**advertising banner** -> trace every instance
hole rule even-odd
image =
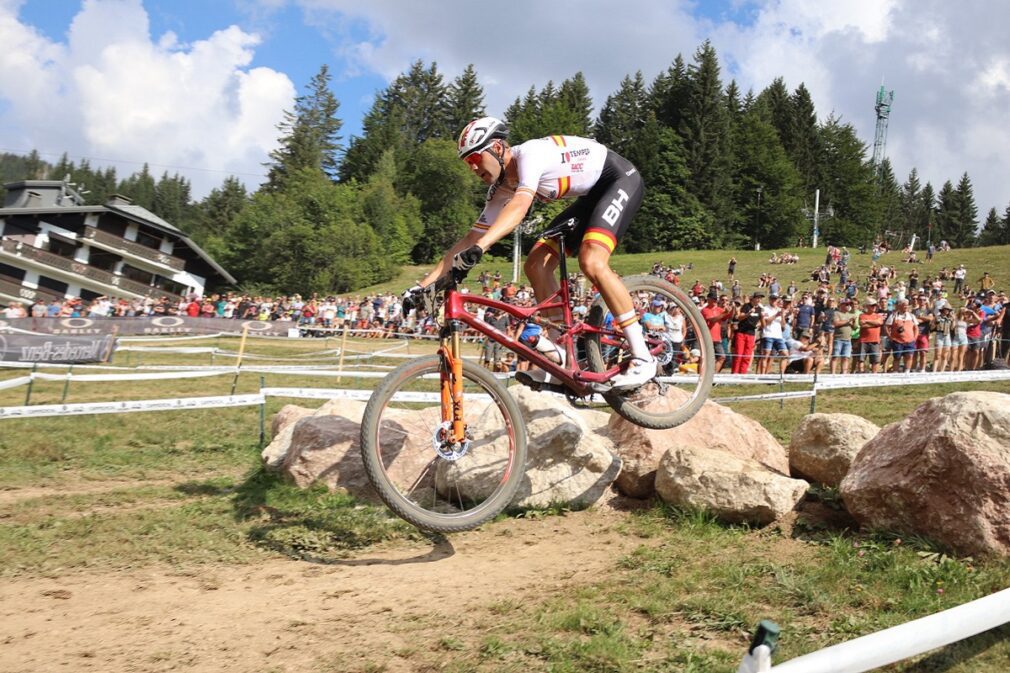
[[[12,330],[34,333],[73,336],[99,336],[103,335],[134,336],[142,335],[157,336],[178,336],[225,333],[241,334],[246,327],[250,335],[289,337],[288,330],[297,325],[290,321],[268,321],[215,318],[194,318],[186,316],[146,316],[127,318],[24,318],[0,320],[0,334]]]
[[[110,358],[115,348],[115,339],[112,335],[86,337],[72,336],[40,335],[9,332],[0,332],[0,361],[45,364],[64,364],[105,362]]]

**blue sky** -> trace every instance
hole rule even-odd
[[[37,150],[114,165],[123,177],[147,160],[156,173],[177,171],[189,177],[199,198],[232,173],[255,189],[277,135],[275,125],[323,62],[330,66],[346,137],[357,132],[375,93],[415,60],[436,61],[447,80],[473,62],[485,88],[489,113],[497,113],[529,88],[584,72],[597,105],[618,87],[621,77],[640,69],[649,82],[681,52],[689,59],[700,42],[710,38],[721,58],[724,81],[734,77],[742,89],[758,91],[780,75],[791,90],[803,82],[811,92],[822,119],[832,112],[854,125],[864,141],[872,145],[874,126],[873,99],[882,80],[896,95],[888,138],[888,154],[901,181],[913,166],[937,187],[967,171],[974,182],[981,218],[991,205],[1003,212],[1010,197],[1010,51],[1003,28],[1010,22],[1010,6],[1000,0],[955,4],[940,0],[717,0],[588,0],[555,4],[515,0],[492,21],[467,0],[414,3],[391,0],[0,0],[0,148],[5,151]]]

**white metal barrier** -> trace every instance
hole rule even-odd
[[[769,656],[746,655],[737,673],[862,673],[916,656],[979,634],[1010,622],[1010,588],[953,608],[813,652],[773,666]]]

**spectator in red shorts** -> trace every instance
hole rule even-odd
[[[717,292],[711,291],[707,295],[706,304],[701,309],[701,313],[710,331],[713,343],[715,359],[715,372],[719,372],[725,360],[726,354],[723,347],[722,336],[722,323],[731,317],[733,310],[729,308],[724,308],[717,305],[718,297]]]
[[[732,374],[744,374],[748,372],[753,356],[755,344],[755,334],[762,318],[762,308],[759,301],[766,295],[760,292],[756,292],[751,295],[750,302],[739,308],[736,314],[736,328],[733,340],[733,355]]]

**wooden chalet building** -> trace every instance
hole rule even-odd
[[[0,299],[30,304],[40,298],[47,302],[68,297],[78,297],[88,300],[101,296],[130,299],[165,296],[176,300],[190,293],[202,295],[209,289],[236,283],[235,279],[177,228],[123,196],[115,195],[104,205],[83,205],[83,200],[66,182],[29,180],[5,184],[6,194],[0,213]]]

